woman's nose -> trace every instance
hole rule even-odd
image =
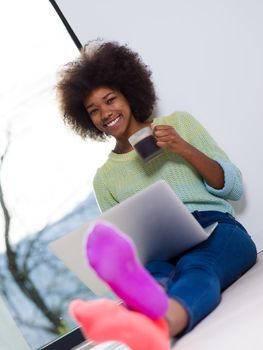
[[[108,117],[112,116],[112,112],[110,108],[107,106],[103,106],[101,111],[102,113],[102,117],[105,118],[110,118]]]

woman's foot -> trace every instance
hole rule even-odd
[[[96,342],[115,341],[123,343],[130,347],[133,350],[143,350],[147,349],[154,350],[170,350],[169,331],[165,319],[153,320],[138,312],[126,309],[123,305],[111,300],[100,299],[100,300],[89,301],[75,300],[70,305],[69,311],[71,315],[80,325],[84,335],[88,339]]]
[[[119,297],[126,303],[128,307],[141,312],[153,319],[157,319],[164,316],[168,308],[168,299],[165,291],[161,288],[150,274],[141,264],[136,254],[136,251],[132,241],[125,235],[109,224],[98,222],[92,228],[87,237],[86,252],[89,262],[100,278],[108,284],[118,297]]]

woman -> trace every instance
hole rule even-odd
[[[102,300],[86,302],[77,300],[70,305],[71,313],[81,325],[86,336],[96,341],[117,340],[124,342],[133,349],[169,349],[169,338],[189,332],[199,321],[207,315],[219,304],[221,292],[236,280],[256,262],[256,247],[243,226],[234,219],[234,211],[228,200],[239,200],[243,191],[241,173],[202,126],[187,112],[177,112],[165,117],[150,118],[157,100],[149,69],[141,60],[138,54],[126,47],[114,42],[98,42],[90,50],[90,43],[77,60],[66,65],[62,71],[58,87],[59,99],[65,122],[84,138],[89,137],[99,140],[103,140],[108,137],[114,137],[116,141],[115,147],[105,164],[98,170],[94,179],[94,189],[99,206],[103,212],[157,180],[163,179],[171,186],[203,228],[217,221],[217,227],[207,240],[181,256],[165,262],[153,261],[146,266],[147,270],[138,263],[133,245],[116,229],[104,223],[99,223],[93,227],[88,239],[87,248],[89,262],[97,273],[127,305],[120,305],[113,301]],[[127,140],[132,134],[145,126],[152,126],[157,145],[162,149],[161,155],[144,164]]]

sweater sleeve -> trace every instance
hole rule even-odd
[[[189,113],[184,113],[182,122],[187,125],[186,132],[186,138],[188,142],[212,159],[216,161],[220,165],[224,172],[224,187],[221,189],[216,189],[210,186],[204,181],[205,186],[208,191],[212,194],[225,199],[234,200],[239,200],[243,193],[243,185],[242,176],[240,171],[230,160],[226,154],[217,144],[204,127],[193,117]]]
[[[93,186],[97,203],[101,212],[103,212],[119,203],[118,202],[114,197],[107,187],[105,183],[106,182],[103,176],[100,171],[100,169],[99,168],[93,180]]]
[[[242,176],[238,168],[237,168],[230,162],[220,159],[215,159],[219,165],[220,165],[223,170],[224,174],[224,187],[221,189],[216,189],[212,187],[209,185],[204,181],[206,188],[209,192],[219,197],[226,198],[224,199],[236,200],[240,199],[243,193],[243,189]]]

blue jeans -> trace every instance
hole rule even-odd
[[[189,322],[187,328],[184,333],[188,332],[202,319],[207,315],[219,304],[221,296],[221,292],[235,281],[251,267],[255,264],[257,256],[256,248],[254,243],[244,227],[229,214],[216,211],[195,211],[192,214],[201,225],[205,227],[215,222],[219,223],[208,239],[180,256],[168,261],[153,261],[148,263],[146,267],[151,274],[160,284],[164,286],[169,297],[173,298],[183,305],[189,316]]]

